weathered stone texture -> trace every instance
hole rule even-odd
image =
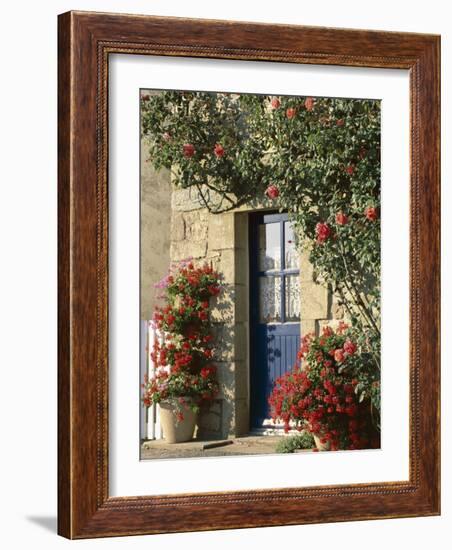
[[[202,263],[207,261],[221,274],[223,289],[219,297],[211,299],[210,313],[216,345],[215,362],[218,368],[220,391],[218,398],[210,407],[203,410],[200,416],[199,428],[202,433],[217,437],[237,436],[247,433],[249,429],[249,353],[249,288],[248,211],[269,208],[270,204],[256,201],[254,205],[245,205],[234,211],[220,214],[209,213],[191,191],[184,189],[173,189],[172,202],[170,255],[173,262],[191,258]],[[332,298],[328,289],[317,281],[315,272],[309,260],[309,248],[305,246],[300,255],[300,291],[301,333],[317,332],[332,319],[342,319],[344,315],[343,308]]]
[[[156,294],[154,284],[166,275],[170,262],[171,205],[171,188],[170,175],[167,170],[155,171],[147,160],[148,156],[146,143],[142,143],[141,158],[141,182],[140,191],[141,213],[141,241],[140,260],[141,281],[140,292],[141,296],[140,303],[140,313],[142,320],[150,319],[156,304]]]

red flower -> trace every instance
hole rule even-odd
[[[208,319],[208,315],[207,312],[203,311],[199,311],[198,314],[199,319],[204,321]]]
[[[264,193],[271,199],[276,199],[279,195],[279,191],[278,187],[274,185],[269,185]]]
[[[342,117],[340,120],[339,118],[336,122],[336,125],[340,127],[343,126],[344,126],[344,120]]]
[[[336,349],[334,353],[334,358],[336,362],[340,363],[344,361],[345,357],[344,355],[344,351],[341,349]]]
[[[220,289],[219,287],[214,285],[210,285],[209,287],[208,285],[208,290],[211,295],[214,296],[218,295],[220,293]]]
[[[336,215],[335,220],[336,218],[336,223],[339,225],[346,225],[348,222],[348,217],[342,212],[337,212]]]
[[[295,117],[296,113],[296,109],[292,107],[291,107],[286,110],[286,117],[289,119],[291,119]]]
[[[224,156],[225,152],[225,151],[222,145],[218,143],[217,143],[214,148],[214,153],[217,158],[221,158]]]
[[[349,355],[353,355],[355,353],[357,349],[357,345],[353,342],[349,340],[348,340],[344,343],[343,347],[344,351],[345,352]]]
[[[209,377],[211,373],[211,370],[208,368],[205,367],[201,369],[200,374],[203,379],[205,379]]]
[[[331,233],[331,229],[328,224],[327,224],[323,222],[319,222],[316,226],[315,230],[317,238],[317,242],[319,243],[323,243],[330,237]]]
[[[190,143],[187,143],[183,145],[183,154],[185,158],[192,158],[195,153],[195,149],[194,145]]]
[[[373,221],[375,221],[377,218],[378,217],[376,208],[372,206],[365,208],[365,216],[368,220]]]
[[[348,175],[352,176],[355,170],[355,166],[352,164],[349,165],[345,167],[345,171]]]
[[[201,302],[201,307],[204,309],[208,309],[209,307],[209,303],[208,301],[205,301]]]
[[[281,104],[280,100],[276,97],[273,97],[271,101],[271,108],[276,110],[277,109],[279,108]]]
[[[175,319],[175,317],[171,314],[170,314],[166,316],[166,321],[168,325],[172,325],[174,323]]]
[[[304,104],[307,111],[312,111],[315,102],[313,98],[311,97],[307,97]]]

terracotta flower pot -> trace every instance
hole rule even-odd
[[[160,421],[164,438],[167,443],[177,443],[189,441],[193,438],[197,415],[193,412],[189,406],[173,403],[175,402],[166,401],[159,404],[160,410]],[[183,420],[178,420],[177,416],[177,412],[181,412],[183,416]]]

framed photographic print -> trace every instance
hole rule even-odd
[[[59,16],[59,534],[77,538],[430,515],[439,513],[439,36],[80,12],[70,12]]]

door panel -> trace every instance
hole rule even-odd
[[[251,354],[251,422],[253,427],[260,427],[265,419],[269,417],[268,399],[276,379],[295,365],[300,344],[300,304],[299,259],[292,227],[286,214],[262,214],[250,216],[250,256]]]

